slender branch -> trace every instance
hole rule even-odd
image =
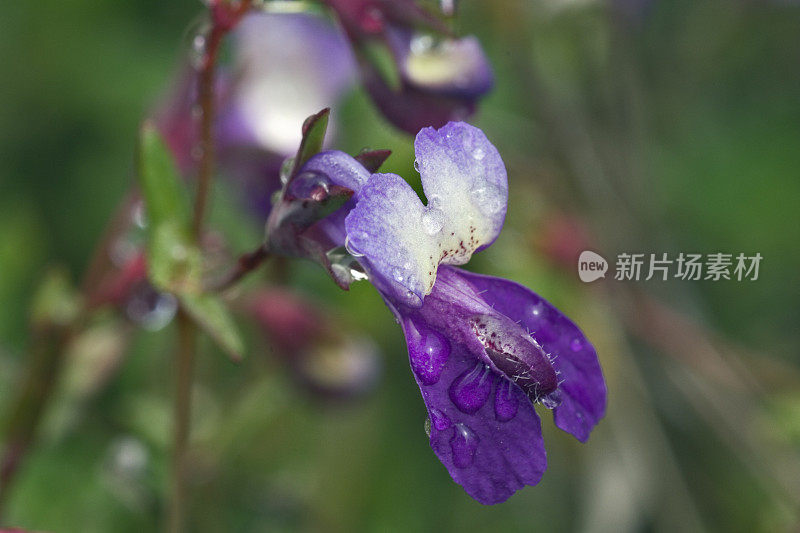
[[[199,165],[197,190],[194,209],[193,228],[195,237],[199,239],[201,235],[206,214],[211,183],[215,161],[215,146],[213,134],[213,129],[216,107],[214,92],[216,65],[218,49],[226,32],[215,23],[206,38],[204,57],[198,80],[198,104],[201,110],[200,125],[200,139],[201,159]]]
[[[240,256],[234,268],[232,269],[216,281],[207,286],[207,291],[223,291],[231,287],[248,274],[257,268],[270,256],[265,246],[261,245],[258,249],[244,254]]]
[[[232,5],[219,0],[213,0],[209,6],[212,23],[211,29],[205,37],[203,56],[199,74],[198,101],[201,110],[200,139],[201,157],[198,174],[198,187],[195,202],[193,228],[196,239],[201,236],[206,214],[215,161],[215,145],[213,133],[216,111],[215,89],[216,67],[220,46],[224,38],[239,22],[252,6],[252,0],[240,0],[238,4]]]
[[[202,62],[198,76],[198,105],[201,111],[200,134],[201,159],[199,163],[197,190],[195,200],[192,230],[195,241],[201,241],[208,206],[215,161],[214,125],[216,116],[216,100],[215,96],[216,70],[219,49],[225,35],[235,27],[251,6],[251,0],[242,0],[235,5],[216,0],[209,3],[209,13],[212,25],[205,38]],[[177,318],[179,334],[176,361],[176,391],[174,421],[173,477],[168,527],[171,533],[180,533],[185,530],[187,490],[188,460],[187,456],[190,430],[191,400],[192,384],[197,332],[195,324],[185,311],[180,310]]]
[[[44,412],[55,389],[63,362],[63,356],[72,337],[72,328],[57,325],[49,325],[33,330],[33,344],[30,355],[30,365],[19,393],[12,405],[10,413],[4,428],[5,442],[0,461],[0,514],[10,492],[10,488],[23,459],[33,444]]]
[[[180,310],[177,317],[177,323],[179,339],[175,368],[175,396],[173,438],[174,440],[173,461],[172,497],[169,520],[169,531],[175,533],[185,530],[185,523],[188,468],[188,448],[190,428],[192,380],[197,337],[194,325],[191,319],[184,311]]]

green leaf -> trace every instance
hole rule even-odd
[[[240,333],[230,313],[220,297],[213,294],[182,294],[178,296],[185,310],[200,327],[235,361],[241,361],[244,348],[244,343]]]
[[[169,150],[152,122],[146,122],[142,128],[139,147],[137,175],[144,200],[148,226],[147,252],[148,276],[153,285],[160,290],[176,293],[194,292],[200,289],[202,263],[200,251],[191,238],[189,200]]]
[[[400,89],[402,84],[401,75],[394,57],[389,49],[383,42],[375,41],[367,41],[360,46],[359,50],[366,59],[369,64],[380,76],[384,82],[391,90],[396,91]]]
[[[292,176],[307,162],[309,158],[321,151],[327,127],[330,112],[330,108],[326,108],[321,111],[308,117],[304,122],[302,129],[302,140],[297,155],[294,159],[294,163]]]
[[[31,312],[32,321],[36,324],[64,326],[72,324],[79,316],[82,305],[81,299],[78,293],[69,281],[69,276],[64,268],[52,268],[46,274],[34,295]]]
[[[149,222],[154,225],[167,221],[177,221],[188,229],[191,221],[190,217],[189,198],[181,182],[180,176],[171,154],[154,124],[148,121],[144,123],[141,133],[139,151],[139,165],[137,174],[144,198]]]
[[[155,287],[161,290],[177,294],[197,292],[201,289],[202,259],[200,250],[192,242],[187,229],[173,221],[166,221],[157,225],[153,225],[149,228],[147,248],[147,257],[148,277]]]

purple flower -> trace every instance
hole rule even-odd
[[[328,4],[335,10],[348,36],[355,46],[365,88],[383,115],[397,127],[413,134],[426,126],[440,127],[450,120],[465,118],[474,112],[477,101],[490,90],[493,84],[493,73],[476,37],[453,38],[439,20],[410,0],[327,0]],[[375,48],[386,50],[391,57],[390,65],[375,58]]]
[[[217,90],[218,121],[215,136],[221,170],[241,186],[254,210],[263,215],[269,211],[271,195],[280,188],[279,173],[282,161],[296,150],[301,136],[300,125],[307,116],[336,103],[355,82],[355,64],[349,45],[339,30],[328,19],[309,14],[277,14],[255,13],[246,16],[232,34],[234,63],[227,68],[221,68]],[[197,85],[197,72],[187,67],[179,75],[175,88],[157,114],[156,120],[182,171],[188,175],[194,168],[193,149],[197,144],[198,125],[192,111],[196,101]],[[335,131],[336,125],[330,123],[329,128]]]
[[[500,232],[505,216],[508,193],[506,171],[499,153],[480,130],[464,123],[449,123],[438,131],[428,127],[418,133],[415,143],[416,158],[428,204],[424,205],[404,179],[392,174],[373,174],[354,196],[355,205],[345,219],[346,243],[401,324],[405,334],[411,366],[429,413],[431,447],[453,477],[472,497],[485,504],[501,503],[523,486],[539,483],[547,463],[535,402],[553,410],[556,425],[583,442],[605,412],[606,388],[595,350],[579,329],[555,307],[524,287],[505,280],[470,273],[452,266],[466,263],[473,253],[490,245]]]

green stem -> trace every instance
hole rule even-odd
[[[5,444],[0,461],[0,524],[2,521],[2,508],[7,499],[22,460],[33,443],[42,418],[43,413],[55,388],[63,361],[63,355],[72,337],[71,329],[63,326],[49,325],[39,328],[35,328],[32,336],[34,340],[30,355],[30,366],[18,395],[13,403],[4,430]]]
[[[207,213],[215,162],[215,151],[214,126],[216,111],[215,89],[216,79],[216,67],[220,46],[225,36],[238,22],[250,8],[252,0],[242,0],[236,9],[228,13],[225,21],[221,22],[214,14],[221,4],[212,1],[209,6],[212,25],[206,37],[204,55],[198,76],[198,104],[201,110],[200,137],[201,158],[198,171],[198,186],[195,199],[192,230],[194,239],[200,244]],[[197,327],[185,311],[180,310],[177,318],[179,334],[176,358],[176,389],[174,421],[173,478],[168,527],[171,533],[180,533],[185,531],[188,469],[188,450],[190,430],[191,398],[194,362],[196,347]]]
[[[179,337],[175,368],[175,388],[176,394],[174,412],[174,434],[172,496],[169,521],[169,531],[175,533],[183,531],[185,525],[188,466],[188,449],[191,413],[191,394],[194,362],[197,334],[194,324],[191,319],[184,311],[180,309],[177,319],[177,324]]]

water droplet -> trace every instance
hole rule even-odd
[[[479,362],[473,369],[466,371],[453,381],[449,389],[449,396],[454,405],[463,412],[469,414],[473,414],[479,410],[486,402],[491,392],[492,388],[491,370],[489,366]]]
[[[109,248],[108,255],[114,265],[118,267],[123,267],[135,258],[140,252],[142,248],[140,243],[135,242],[131,236],[124,236],[114,241]]]
[[[133,289],[125,308],[127,316],[133,321],[145,329],[152,331],[160,330],[171,322],[177,311],[177,300],[172,294],[158,292],[148,282],[143,282]]]
[[[454,434],[450,441],[451,450],[453,454],[453,462],[456,467],[461,468],[466,468],[473,464],[474,460],[474,456],[478,446],[479,439],[469,427],[462,423],[457,423],[454,427]]]
[[[422,384],[428,386],[433,385],[439,381],[445,364],[449,357],[451,349],[450,344],[444,336],[423,324],[418,324],[409,320],[406,324],[406,329],[408,337],[409,356],[412,369]]]
[[[491,185],[477,188],[471,191],[472,199],[479,209],[484,215],[490,216],[498,212],[503,208],[505,200],[503,192],[498,188]]]
[[[149,454],[147,449],[142,442],[135,438],[126,436],[116,439],[109,447],[105,464],[111,474],[119,481],[128,483],[145,474],[146,468],[149,461]]]
[[[472,151],[472,157],[477,160],[483,160],[486,154],[485,151],[481,148],[477,148]]]
[[[363,257],[364,255],[365,254],[359,252],[353,247],[351,242],[350,240],[350,236],[348,235],[345,239],[345,247],[349,254],[353,256],[354,257]]]
[[[132,212],[132,219],[135,225],[140,228],[144,229],[147,225],[147,220],[146,211],[143,202],[138,202],[134,208]]]
[[[443,211],[433,208],[428,208],[422,216],[422,222],[424,230],[427,234],[432,236],[438,233],[442,230],[444,224],[445,218]]]
[[[440,196],[438,195],[432,194],[428,199],[428,207],[430,208],[434,208],[438,209],[442,207],[441,206],[442,201]]]
[[[287,185],[292,170],[294,165],[294,157],[289,157],[282,162],[279,174],[280,176],[280,180],[283,185]]]
[[[435,408],[429,411],[430,416],[429,420],[431,420],[433,426],[436,430],[441,431],[445,430],[452,426],[452,421],[445,414]]]
[[[417,308],[422,306],[422,298],[411,290],[407,290],[403,296],[404,301],[408,306]]]
[[[355,261],[349,251],[344,247],[336,247],[325,253],[330,263],[332,270],[337,278],[340,279],[356,281],[368,279],[368,275],[363,270],[359,264]]]
[[[420,171],[420,165],[419,161],[415,159],[413,165],[415,170],[419,173]]]
[[[368,280],[369,278],[368,274],[359,268],[355,268],[353,264],[351,265],[350,274],[354,281]]]
[[[513,388],[513,384],[507,379],[502,378],[496,389],[495,394],[495,400],[494,409],[497,420],[504,422],[511,420],[516,416],[518,410],[519,400]]]
[[[553,409],[557,407],[562,403],[561,391],[557,389],[552,392],[540,398],[541,403],[548,409]]]
[[[403,271],[399,268],[394,268],[392,271],[392,275],[393,279],[399,283],[401,283],[405,280],[405,276]]]
[[[295,177],[289,185],[289,193],[296,198],[311,198],[320,188],[326,193],[328,192],[332,181],[325,175],[319,172],[307,171],[301,173]]]
[[[419,34],[413,36],[410,42],[410,49],[412,54],[419,55],[429,52],[434,46],[435,42],[432,36],[427,34]]]
[[[424,430],[426,434],[426,436],[430,438],[431,434],[431,420],[430,418],[426,418],[424,422]]]
[[[209,30],[209,26],[207,21],[203,21],[190,33],[189,56],[191,65],[196,69],[200,69],[204,67],[206,59],[207,34]]]
[[[570,346],[571,350],[576,352],[581,350],[583,348],[584,342],[583,344],[583,339],[580,337],[576,337],[571,341]]]
[[[440,0],[439,5],[440,5],[440,9],[445,16],[454,16],[456,12],[457,8],[457,0]]]

